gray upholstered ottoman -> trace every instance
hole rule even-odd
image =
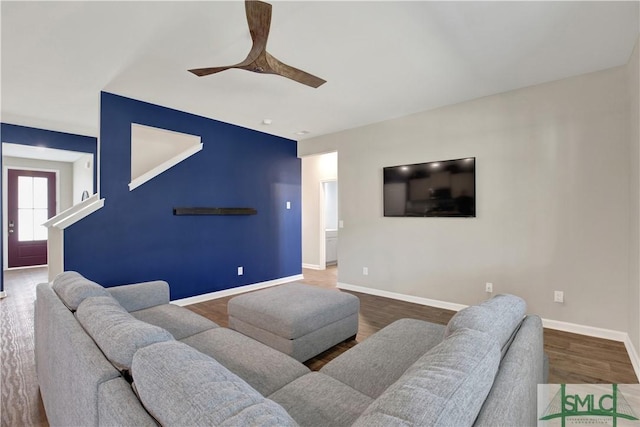
[[[329,290],[298,283],[291,283],[237,296],[228,301],[229,327],[255,339],[300,361],[305,361],[335,345],[356,335],[358,330],[359,299],[353,295],[335,290]]]

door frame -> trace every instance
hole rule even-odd
[[[330,178],[326,179],[320,180],[320,186],[319,221],[319,264],[320,270],[326,270],[326,228],[325,211],[326,207],[325,188],[325,183],[334,182],[338,183],[338,178]],[[339,200],[338,202],[338,210],[339,208]]]
[[[2,227],[3,248],[7,248],[3,253],[2,266],[3,270],[11,270],[28,268],[32,267],[16,267],[9,269],[8,267],[8,233],[5,231],[8,230],[8,170],[22,170],[44,172],[55,173],[56,183],[55,182],[56,203],[54,216],[60,212],[60,171],[55,169],[40,168],[16,166],[3,166],[2,173]]]

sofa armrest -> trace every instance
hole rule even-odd
[[[163,281],[151,281],[141,283],[112,287],[107,289],[116,300],[129,312],[140,310],[164,304],[170,303],[170,294],[168,282]]]
[[[74,315],[62,302],[48,283],[37,284],[34,317],[34,349],[38,384],[49,424],[53,426],[98,426],[98,385],[102,383],[119,377],[120,374],[106,358],[92,339],[87,334],[77,321]]]

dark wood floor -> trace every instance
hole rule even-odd
[[[620,384],[639,383],[623,343],[553,330],[544,329],[544,346],[550,362],[549,383],[616,383]],[[359,297],[361,302],[359,330],[355,341],[343,343],[304,363],[312,370],[318,370],[332,359],[394,321],[401,318],[415,318],[445,325],[455,312],[356,292],[350,292]],[[226,327],[228,323],[227,303],[231,296],[187,306],[192,310]],[[337,269],[333,267],[323,271],[304,269],[304,283],[336,290]]]
[[[36,381],[33,348],[33,304],[36,284],[48,280],[46,267],[5,272],[5,286],[8,296],[0,301],[0,426],[48,426]],[[629,358],[622,343],[545,329],[545,350],[550,360],[550,370],[549,383],[637,383]],[[327,362],[398,318],[409,317],[445,324],[454,312],[354,292],[361,300],[360,325],[356,340],[338,345],[306,363],[312,370],[318,370]],[[227,297],[188,306],[193,310],[211,319],[222,326],[227,326]],[[335,290],[337,270],[332,268],[325,271],[304,270],[303,282]]]

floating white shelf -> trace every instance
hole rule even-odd
[[[97,193],[87,199],[79,203],[51,218],[42,225],[48,227],[54,227],[62,230],[77,222],[82,219],[103,207],[106,199],[100,199]]]

